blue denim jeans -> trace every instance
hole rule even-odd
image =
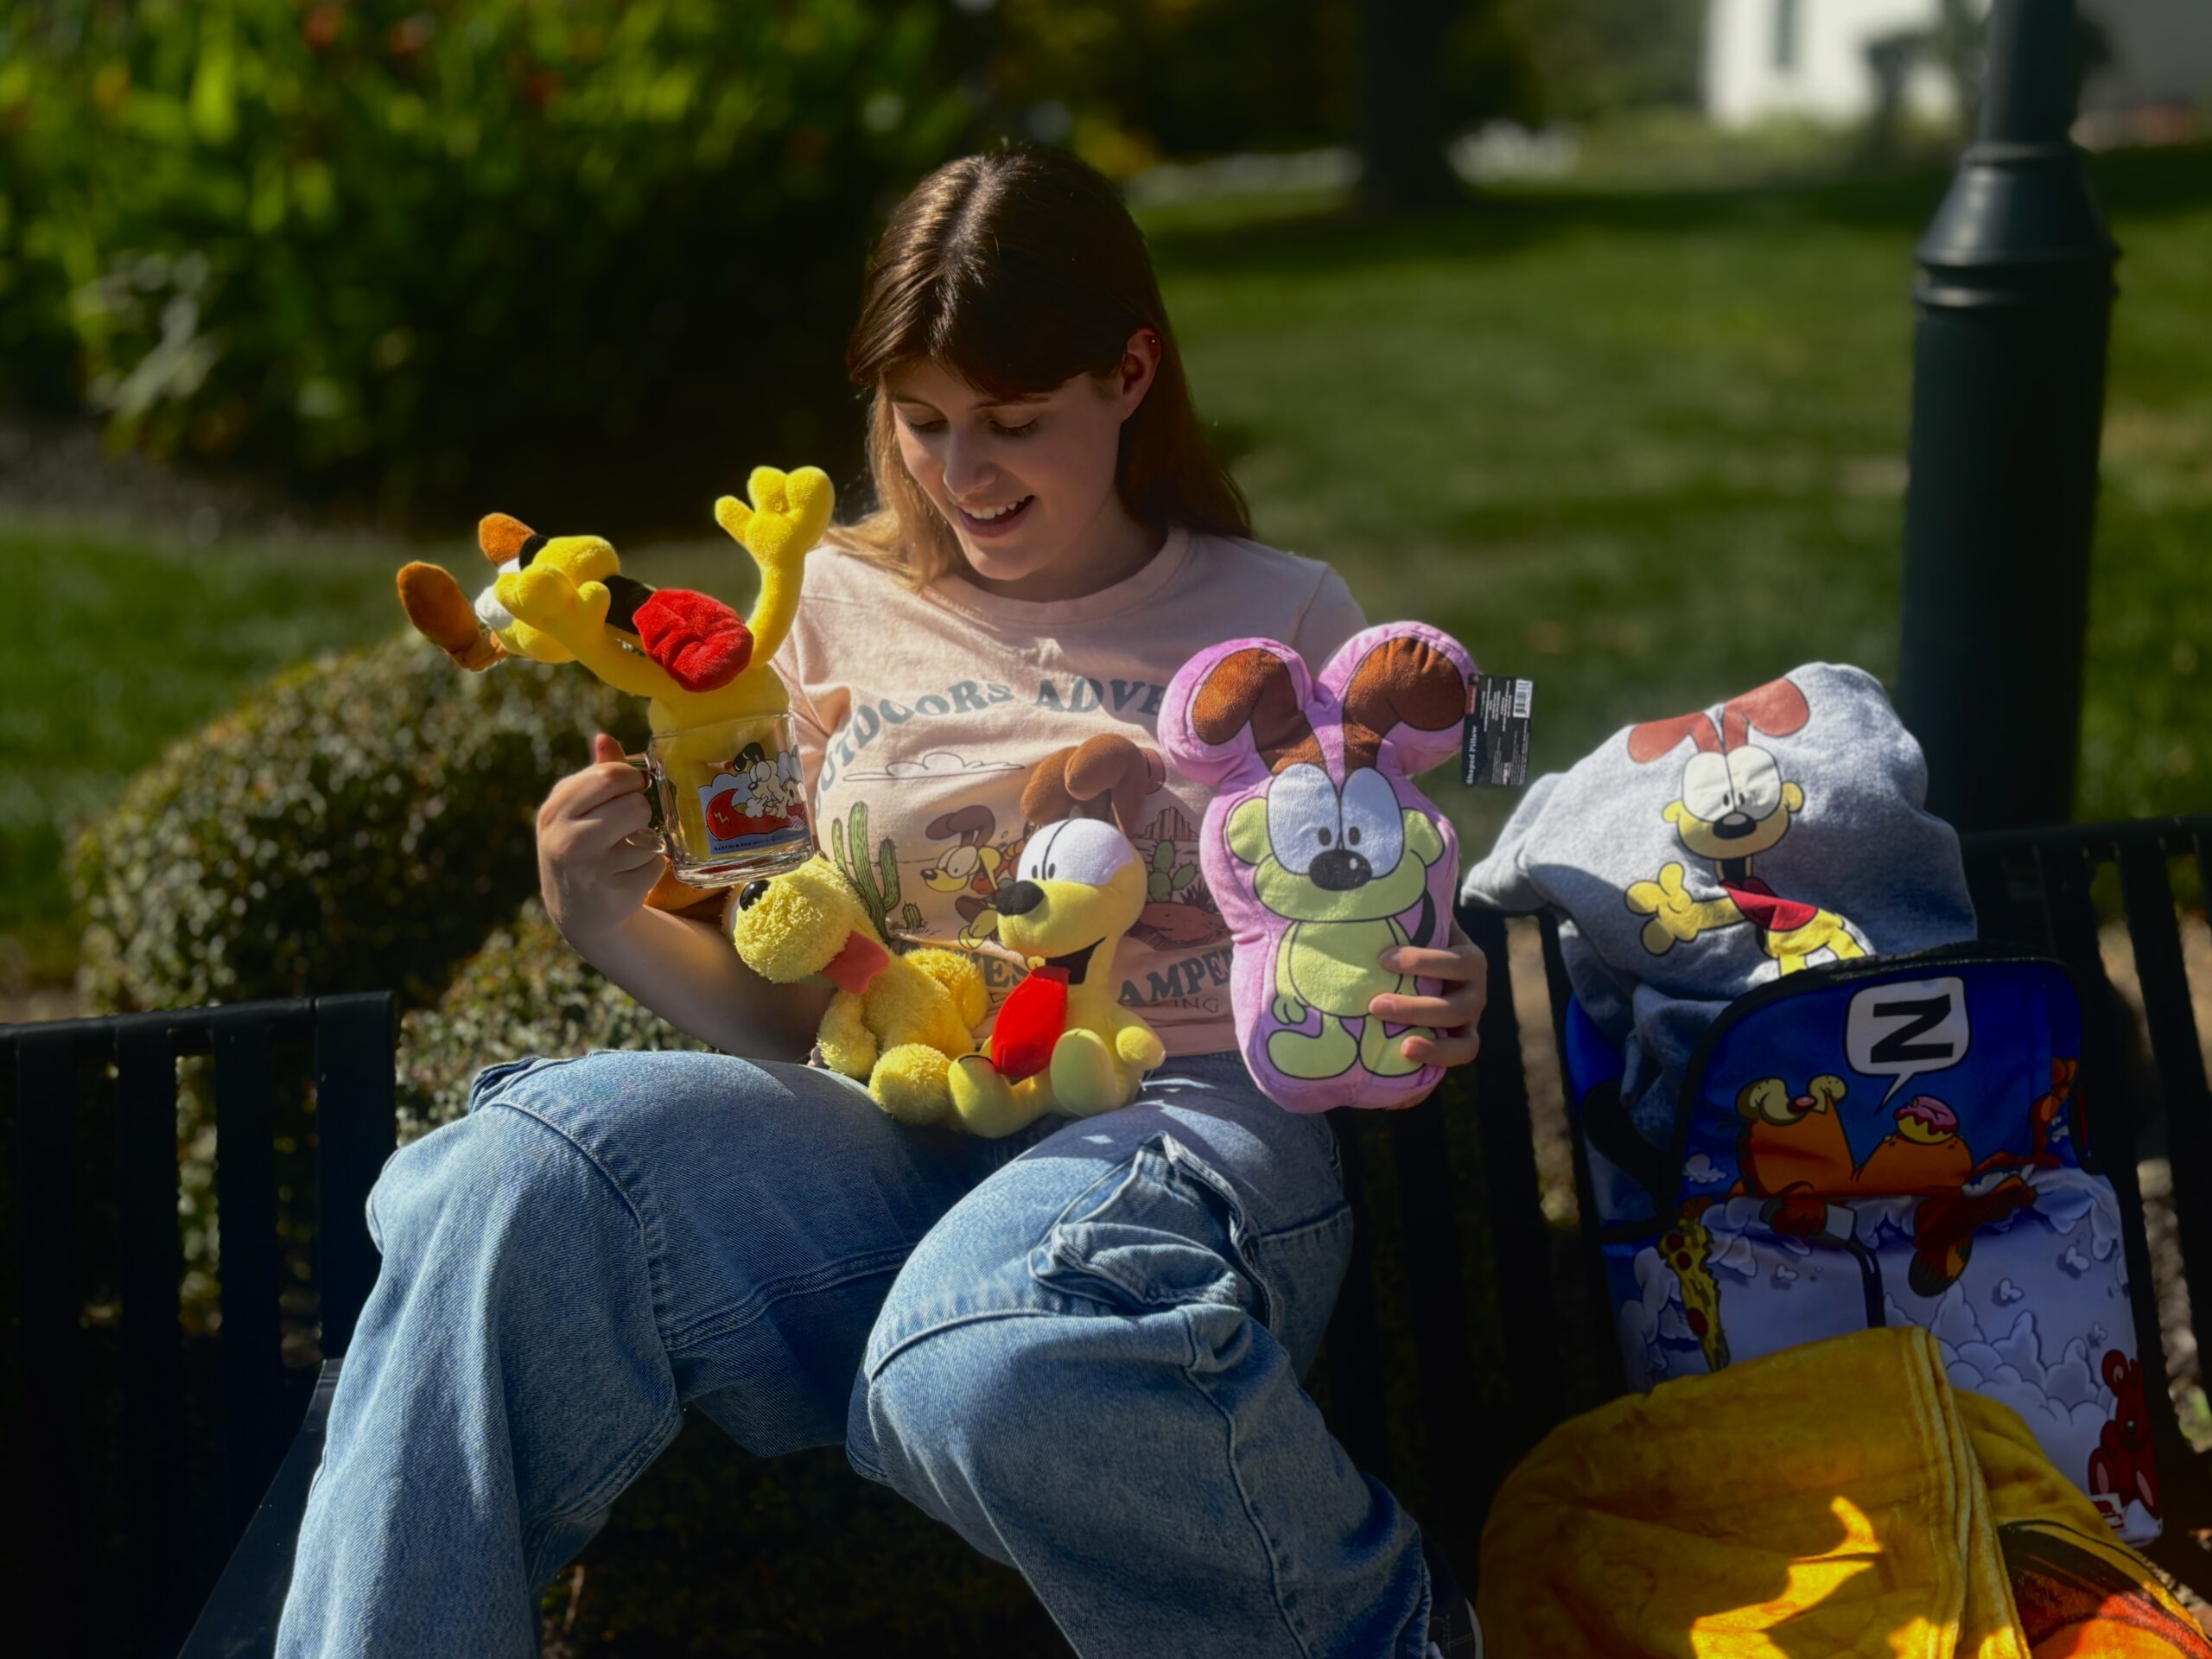
[[[1170,1061],[1131,1107],[1083,1121],[1052,1116],[1002,1141],[897,1125],[846,1080],[818,1071],[688,1052],[606,1052],[495,1066],[477,1079],[468,1115],[396,1154],[369,1202],[383,1269],[347,1356],[302,1529],[277,1649],[283,1656],[524,1656],[536,1652],[536,1597],[697,1407],[758,1456],[843,1440],[852,1463],[1021,1573],[1080,1655],[1306,1659],[1421,1654],[1430,1594],[1414,1524],[1386,1489],[1353,1468],[1302,1388],[1349,1255],[1351,1225],[1327,1122],[1284,1112],[1259,1096],[1233,1054]]]

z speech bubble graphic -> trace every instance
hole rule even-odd
[[[1851,1065],[1863,1075],[1891,1077],[1894,1079],[1882,1103],[1885,1106],[1911,1077],[1922,1072],[1941,1071],[1957,1065],[1969,1052],[1971,1035],[1964,982],[1957,976],[1882,985],[1857,993],[1849,1007],[1847,1026],[1847,1050]]]

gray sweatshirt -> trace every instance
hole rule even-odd
[[[1664,1142],[1685,1065],[1700,1034],[1727,1004],[1756,985],[1814,963],[1969,940],[1976,931],[1955,831],[1923,809],[1927,773],[1922,753],[1872,676],[1849,665],[1813,664],[1711,709],[1623,729],[1566,772],[1544,775],[1531,786],[1493,849],[1465,879],[1464,899],[1512,912],[1550,906],[1563,912],[1562,955],[1576,994],[1599,1029],[1626,1053],[1623,1094],[1639,1128]]]

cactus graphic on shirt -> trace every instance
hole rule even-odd
[[[865,802],[858,802],[851,809],[849,837],[845,821],[832,820],[832,853],[835,862],[851,883],[880,934],[888,942],[894,918],[902,931],[911,933],[918,930],[924,918],[918,905],[902,901],[895,847],[889,836],[883,838],[872,861],[867,858],[868,810]]]
[[[1153,903],[1166,903],[1197,878],[1198,869],[1194,864],[1178,864],[1176,861],[1179,849],[1174,840],[1163,838],[1156,843],[1147,868],[1147,900]]]

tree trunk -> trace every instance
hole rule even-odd
[[[1444,154],[1449,124],[1440,73],[1446,22],[1452,10],[1452,0],[1359,0],[1363,63],[1363,173],[1357,195],[1362,207],[1374,212],[1395,213],[1447,205],[1459,199],[1459,185]]]

